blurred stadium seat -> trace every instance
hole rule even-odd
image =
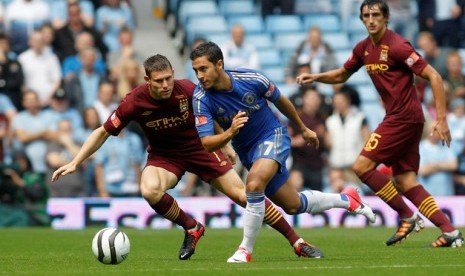
[[[253,33],[251,34],[247,33],[245,39],[247,43],[250,43],[254,45],[257,49],[259,51],[262,49],[273,48],[274,46],[272,38],[270,34],[268,33]]]
[[[219,4],[218,2],[220,13],[226,16],[227,17],[231,15],[250,15],[256,13],[256,7],[253,0],[219,0]]]
[[[216,1],[212,0],[185,0],[180,2],[179,7],[178,13],[177,18],[178,16],[178,22],[180,22],[181,26],[186,27],[187,22],[190,17],[202,17],[215,15],[219,15],[219,9],[217,5]]]
[[[279,86],[284,84],[285,82],[285,77],[283,68],[280,64],[279,66],[271,66],[264,68],[261,70],[263,74],[276,84],[279,88]]]
[[[333,14],[309,14],[303,16],[303,28],[306,30],[313,26],[316,26],[320,28],[320,29],[323,33],[328,32],[340,32],[341,30],[341,24],[340,19],[337,15]]]
[[[344,32],[338,32],[336,33],[324,33],[323,36],[323,40],[329,44],[332,48],[334,51],[343,50],[351,49],[352,47],[349,40],[349,36]]]
[[[282,64],[281,56],[279,50],[278,50],[274,48],[269,48],[267,49],[262,49],[259,51],[257,51],[259,57],[260,63],[262,69],[269,67],[277,66],[281,66]]]
[[[255,14],[257,15],[230,15],[226,17],[229,27],[237,23],[240,23],[244,28],[247,34],[258,33],[266,32],[265,31],[265,25],[261,15]]]
[[[265,18],[265,23],[266,31],[272,34],[272,35],[280,33],[295,32],[299,32],[303,31],[303,23],[299,15],[280,15],[275,14],[269,15]]]
[[[212,16],[204,17],[206,16],[193,17],[189,18],[185,27],[186,31],[186,41],[188,45],[191,45],[195,37],[201,36],[206,37],[209,35],[219,34],[223,34],[228,33],[229,29],[225,19],[222,15],[216,15]]]

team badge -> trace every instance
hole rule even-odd
[[[256,95],[254,93],[250,92],[246,92],[243,97],[242,100],[242,102],[246,103],[247,105],[251,105],[255,104],[256,100]]]
[[[187,111],[188,109],[188,102],[187,98],[182,98],[184,99],[180,99],[179,104],[180,112],[182,113]]]
[[[388,60],[388,53],[389,47],[386,45],[381,45],[381,51],[379,60],[382,61],[387,62]]]

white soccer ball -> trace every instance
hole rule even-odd
[[[96,234],[93,239],[92,244],[92,249],[93,253],[98,260],[104,264],[118,264],[124,261],[127,257],[130,251],[130,242],[128,236],[123,232],[113,227],[110,227],[99,230]]]

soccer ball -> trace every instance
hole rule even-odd
[[[128,236],[123,232],[113,227],[109,227],[99,230],[95,235],[92,242],[92,251],[95,256],[101,263],[106,264],[118,264],[124,261],[127,257],[130,251],[130,242]]]

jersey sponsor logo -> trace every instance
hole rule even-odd
[[[115,128],[118,128],[121,124],[121,123],[120,119],[116,116],[116,112],[113,112],[112,116],[111,114],[111,119],[110,117],[111,122]]]
[[[205,125],[208,121],[206,116],[196,116],[195,118],[195,122],[196,126],[200,126]]]
[[[155,128],[155,130],[161,129],[165,129],[178,126],[186,122],[189,116],[189,112],[187,111],[183,113],[182,112],[181,116],[175,116],[167,117],[147,122],[146,125],[148,127]]]
[[[189,106],[187,98],[182,98],[184,99],[180,99],[179,104],[180,112],[183,113],[181,112],[185,112],[187,111]]]
[[[250,92],[246,92],[243,97],[242,99],[242,103],[243,102],[248,105],[253,105],[256,101],[256,95],[254,93]]]
[[[412,53],[411,53],[409,57],[405,60],[405,63],[410,67],[414,65],[419,59],[419,55],[414,52]]]
[[[379,63],[381,64],[366,64],[365,67],[366,70],[369,74],[373,74],[384,73],[384,72],[389,70],[389,66],[387,64],[383,64]]]

